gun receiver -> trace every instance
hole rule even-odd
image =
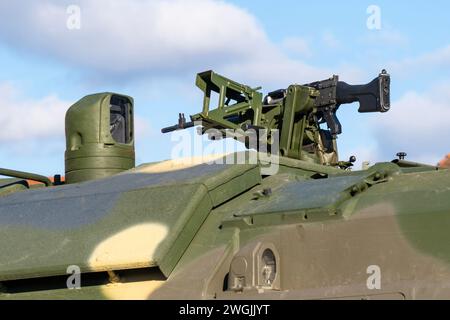
[[[266,134],[257,134],[256,150],[263,142],[269,151],[273,143],[271,131],[278,130],[279,134],[279,152],[282,156],[312,161],[327,165],[338,165],[336,138],[342,131],[341,125],[335,113],[341,104],[359,102],[359,112],[387,112],[390,107],[390,75],[383,69],[378,77],[364,85],[351,85],[340,81],[336,75],[328,79],[303,85],[292,85],[287,88],[274,91],[269,93],[262,99],[262,93],[258,92],[259,88],[253,88],[236,82],[210,71],[199,73],[196,79],[196,85],[204,92],[203,107],[201,112],[190,116],[190,122],[186,122],[184,114],[179,114],[178,124],[161,129],[163,133],[195,126],[202,125],[198,133],[205,134],[210,128],[220,132],[223,137],[232,137],[246,143],[247,148],[255,147],[248,145],[248,139],[252,131],[264,129]],[[211,107],[213,93],[218,95],[217,106]],[[319,126],[323,123],[327,123],[328,129],[323,129]],[[239,132],[230,134],[230,129]]]

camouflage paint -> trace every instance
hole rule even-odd
[[[281,161],[282,169],[278,175],[254,178],[252,165],[198,165],[188,168],[184,165],[176,170],[173,163],[148,164],[118,176],[71,186],[21,192],[4,196],[0,202],[3,247],[0,277],[8,288],[8,280],[64,274],[68,265],[79,264],[83,272],[148,267],[164,270],[165,277],[158,271],[152,279],[84,287],[79,290],[58,289],[2,294],[2,298],[50,299],[57,298],[89,299],[186,298],[277,298],[293,299],[352,298],[450,298],[450,254],[447,248],[450,206],[450,171],[444,170],[410,172],[392,163],[380,164],[365,171],[329,173],[327,178],[314,179],[308,164],[295,159],[295,166],[289,161]],[[262,288],[250,283],[240,291],[223,290],[225,279],[236,256],[251,258],[248,253],[269,245],[277,251],[278,267],[276,288]],[[169,220],[170,212],[182,212],[182,208],[198,201],[194,195],[204,188],[209,200],[196,227],[189,236],[180,232],[187,225],[179,223],[180,215]],[[72,208],[83,209],[77,202],[76,191],[86,207],[95,206],[97,210],[63,216],[70,220],[58,219],[58,213],[38,203],[41,196],[47,203],[58,200],[65,201],[64,193],[70,194]],[[368,275],[365,270],[371,265],[378,265],[382,271],[381,290],[369,290],[366,285]],[[24,196],[33,203],[33,212],[19,216],[14,212],[14,203],[20,202],[22,213]],[[243,190],[225,198],[211,195],[215,189],[226,195],[226,181],[238,182],[227,186]],[[101,201],[92,203],[87,196],[91,188],[105,190],[104,195],[96,195]],[[178,239],[185,243],[180,250],[169,250],[167,244]],[[236,179],[245,174],[253,182],[246,185]],[[268,197],[261,197],[261,190],[271,188],[272,192]],[[380,171],[383,175],[376,184],[373,179]],[[166,259],[165,254],[180,258]],[[91,215],[83,221],[80,217]]]

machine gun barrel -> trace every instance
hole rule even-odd
[[[166,127],[161,129],[162,134],[163,133],[167,133],[172,132],[178,130],[190,128],[194,126],[195,125],[194,122],[186,122],[184,126],[182,127],[181,128],[178,124],[171,126]]]
[[[167,133],[178,130],[182,129],[186,129],[195,126],[195,124],[193,121],[187,122],[183,113],[180,113],[179,115],[178,124],[171,126],[166,127],[161,129],[162,134],[163,133]]]

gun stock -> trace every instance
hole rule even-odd
[[[341,124],[337,118],[336,112],[340,105],[356,102],[360,102],[358,112],[362,113],[373,112],[387,112],[390,108],[390,75],[383,69],[379,76],[368,83],[363,85],[350,85],[345,82],[339,81],[337,74],[326,80],[311,83],[304,85],[314,88],[320,92],[319,96],[315,101],[315,106],[318,110],[317,114],[320,122],[326,122],[331,133],[334,137],[342,132]]]
[[[363,85],[350,85],[340,80],[337,85],[336,95],[336,101],[338,105],[342,104],[355,102],[358,101],[360,105],[358,112],[364,113],[369,112],[387,112],[390,108],[389,94],[390,88],[390,77],[384,69],[379,75],[379,76],[367,84]]]

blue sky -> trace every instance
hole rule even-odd
[[[113,91],[135,97],[138,130],[137,145],[137,163],[169,159],[173,145],[169,136],[160,135],[159,128],[175,123],[178,112],[196,113],[201,107],[201,93],[194,85],[195,73],[211,69],[253,87],[262,85],[265,93],[295,83],[305,83],[339,74],[341,79],[350,83],[368,82],[385,67],[392,76],[392,108],[387,114],[357,114],[357,105],[344,105],[338,114],[345,131],[339,138],[341,159],[355,154],[359,161],[366,160],[373,162],[392,159],[397,151],[406,151],[410,160],[435,163],[450,151],[450,18],[450,2],[436,0],[431,3],[423,1],[324,1],[315,3],[299,1],[215,1],[211,0],[163,1],[138,0],[122,1],[97,0],[43,1],[23,0],[18,1],[3,1],[0,5],[0,107],[0,167],[28,170],[50,175],[64,172],[64,112],[74,102],[90,92]],[[69,30],[66,25],[68,5],[77,5],[80,9],[81,29]],[[380,9],[381,29],[368,29],[366,23],[370,15],[366,10],[372,4]]]

